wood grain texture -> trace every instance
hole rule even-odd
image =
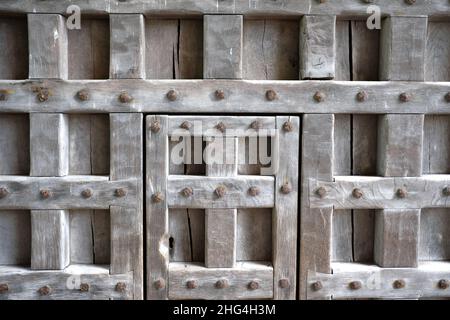
[[[428,28],[427,43],[425,61],[425,81],[450,81],[450,63],[448,57],[450,54],[450,41],[447,35],[450,30],[450,23],[446,22],[433,22],[429,21]]]
[[[218,79],[238,79],[242,78],[242,59],[243,37],[243,17],[240,15],[204,15],[204,57],[203,74],[205,79],[217,78]]]
[[[28,14],[28,35],[29,42],[28,46],[29,54],[29,78],[37,78],[64,79],[68,79],[68,46],[67,29],[65,23],[66,19],[62,16],[57,14],[34,14]]]
[[[19,210],[0,210],[0,265],[30,265],[31,253],[31,223],[30,212]]]
[[[450,84],[446,82],[432,82],[418,83],[414,82],[332,81],[273,81],[187,80],[124,80],[118,81],[113,80],[59,81],[50,80],[40,81],[0,81],[0,88],[6,92],[7,99],[0,102],[0,113],[23,112],[103,113],[108,112],[157,112],[204,113],[236,113],[241,114],[249,112],[275,114],[309,113],[380,114],[392,113],[405,114],[450,114],[450,109],[445,99],[446,93],[450,91]],[[38,102],[35,90],[45,86],[51,93],[47,102]],[[93,94],[88,101],[82,102],[74,97],[77,92],[87,86]],[[135,99],[126,105],[118,100],[118,95],[125,90]],[[370,98],[362,104],[356,98],[356,94],[361,90],[365,90]],[[400,102],[399,95],[404,92],[413,93],[413,98],[409,103]],[[327,97],[320,104],[312,98],[316,91],[323,91]],[[269,88],[277,92],[277,99],[268,102],[266,98],[266,92]],[[168,100],[166,94],[172,89],[178,92],[178,98],[175,102]],[[227,98],[218,101],[214,93],[219,88],[225,91]]]
[[[384,19],[381,31],[380,56],[380,80],[411,81],[424,81],[425,67],[425,54],[426,48],[427,26],[428,21],[426,16],[407,17],[399,16],[392,16]]]
[[[336,45],[335,41],[336,33],[336,16],[316,16],[308,15],[301,18],[300,27],[300,65],[299,69],[300,73],[300,79],[333,79],[335,75]]]
[[[169,284],[170,288],[169,295],[169,299],[212,299],[216,300],[243,299],[265,299],[273,297],[273,269],[269,263],[238,262],[235,268],[206,268],[199,264],[171,263],[169,270]],[[215,287],[216,282],[223,279],[228,280],[229,287],[223,289],[219,289]],[[192,289],[187,289],[186,282],[189,280],[196,280],[198,284],[198,288]],[[259,284],[259,288],[255,290],[250,290],[248,286],[251,281],[257,281]]]
[[[145,79],[145,34],[144,19],[143,15],[135,14],[111,14],[110,19],[110,79]]]
[[[448,208],[430,209],[422,209],[420,219],[419,260],[450,260],[450,233],[449,228],[450,216],[450,212]]]
[[[73,264],[61,271],[43,270],[42,271],[30,270],[29,268],[13,266],[0,266],[0,283],[7,283],[9,288],[8,293],[0,295],[0,300],[104,300],[120,300],[133,298],[133,273],[129,273],[116,275],[110,275],[108,266],[96,265],[81,265]],[[52,289],[49,295],[40,295],[38,291],[42,286],[48,286]],[[120,282],[124,283],[126,287],[125,291],[121,292],[115,290],[116,284]],[[80,285],[81,283],[89,284],[89,291],[80,291]]]
[[[0,17],[0,42],[9,44],[7,45],[3,45],[0,49],[0,79],[28,79],[28,46],[27,23],[26,19],[19,17]]]
[[[307,291],[307,278],[309,272],[315,272],[330,273],[331,247],[331,235],[332,229],[331,220],[333,211],[333,207],[329,206],[318,209],[310,208],[309,198],[310,188],[308,179],[315,178],[327,181],[332,181],[333,177],[334,151],[334,115],[330,114],[319,115],[313,114],[304,114],[302,122],[301,194],[300,231],[300,268],[299,281],[300,285],[299,298],[305,300]]]
[[[238,209],[237,222],[237,248],[236,257],[237,261],[272,261],[272,221],[273,209],[256,209],[242,208]]]
[[[30,152],[29,154],[30,131],[29,133],[30,123],[28,115],[12,114],[0,115],[0,150],[4,150],[0,154],[0,174],[5,175],[28,175],[30,171]]]
[[[31,269],[57,269],[61,270],[66,268],[70,262],[70,223],[69,212],[65,210],[31,210],[31,228],[32,232],[31,239]]]

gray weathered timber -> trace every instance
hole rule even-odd
[[[137,196],[135,201],[128,201],[125,205],[117,206],[111,206],[110,210],[111,216],[111,274],[133,272],[133,295],[134,299],[143,299],[143,293],[143,187],[142,183],[143,167],[143,118],[142,114],[121,113],[110,115],[110,128],[111,132],[110,137],[110,179],[113,181],[124,179],[136,179]]]
[[[427,298],[450,297],[450,291],[438,288],[438,282],[443,279],[448,279],[450,266],[448,262],[443,262],[432,261],[428,262],[421,262],[417,269],[413,268],[383,268],[373,265],[350,263],[332,263],[333,274],[318,274],[311,273],[308,278],[308,299],[323,299],[331,296],[335,299],[348,299],[354,298],[363,299],[367,298],[396,299],[409,299]],[[362,285],[361,289],[357,290],[353,290],[348,286],[351,281],[361,281]],[[405,281],[405,287],[401,289],[393,289],[393,283],[400,279]],[[318,280],[322,282],[323,286],[322,290],[314,291],[310,286]]]
[[[275,205],[272,216],[273,258],[272,256],[274,272],[273,278],[274,284],[274,299],[283,300],[292,300],[296,298],[297,246],[297,232],[298,228],[297,219],[297,215],[299,192],[298,191],[299,182],[298,178],[299,174],[299,159],[298,159],[300,144],[300,119],[297,117],[289,117],[285,116],[276,118],[277,124],[277,135],[272,155],[278,156],[278,167],[276,171],[275,184]],[[283,129],[283,125],[289,121],[292,126],[292,131],[287,132]],[[282,191],[286,184],[291,188],[290,192],[284,192]],[[288,285],[284,287],[280,284],[287,281]]]
[[[31,269],[57,269],[61,270],[66,268],[70,262],[70,238],[69,233],[70,225],[69,212],[65,210],[31,210],[31,228],[32,232],[31,239]]]
[[[425,69],[425,58],[427,31],[427,24],[428,20],[426,16],[409,17],[397,16],[392,16],[384,19],[381,31],[380,56],[380,80],[411,81],[424,81]]]
[[[382,176],[396,177],[411,176],[420,176],[422,172],[423,136],[424,115],[404,115],[388,114],[381,117],[378,122],[378,146],[377,173]]]
[[[450,218],[449,209],[445,208],[437,209],[426,209],[422,209],[420,219],[420,228],[419,251],[419,260],[450,260],[450,234],[449,230],[450,226]]]
[[[219,299],[223,300],[236,299],[269,299],[273,298],[273,269],[270,263],[266,262],[254,263],[256,262],[237,262],[235,268],[206,268],[200,264],[187,263],[171,263],[169,270],[169,299]],[[228,282],[229,287],[220,289],[215,286],[216,282],[225,278]],[[188,289],[186,283],[190,280],[196,280],[198,287],[194,289]],[[254,290],[249,289],[249,284],[252,280],[259,284],[259,288]]]
[[[204,59],[203,74],[205,79],[238,79],[242,78],[242,59],[243,37],[243,16],[239,15],[204,15]]]
[[[231,268],[235,266],[236,258],[237,216],[237,208],[229,209],[205,209],[205,267],[210,268]],[[206,175],[209,177],[217,177],[221,180],[226,177],[233,177],[237,175],[238,171],[238,138],[234,137],[224,142],[222,137],[216,137],[207,142],[207,148],[222,148],[222,160],[217,163],[213,162],[214,159],[206,158]],[[224,196],[226,204],[230,202],[228,196],[230,187],[224,183],[220,183],[221,186],[225,186],[226,190]],[[195,193],[193,197],[197,198],[199,194]],[[215,206],[204,206],[210,208]],[[211,194],[215,193],[212,189]]]
[[[30,166],[30,157],[29,152],[30,148],[29,144],[30,140],[29,125],[29,116],[24,114],[4,114],[0,116],[0,136],[2,137],[0,140],[0,150],[6,151],[8,152],[0,152],[0,175],[28,175]]]
[[[143,15],[135,14],[124,15],[122,14],[111,14],[110,17],[110,77],[112,79],[141,79],[145,78],[145,34],[144,19]]]
[[[68,50],[67,29],[65,23],[66,19],[62,16],[57,14],[34,14],[28,14],[29,64],[29,78],[33,78],[68,79]]]
[[[169,151],[168,126],[168,116],[146,116],[146,139],[147,143],[146,150],[146,193],[147,199],[146,203],[147,251],[147,299],[154,300],[164,300],[168,298],[169,264],[169,212],[166,192],[167,188],[167,177],[169,173]],[[154,120],[160,122],[160,129],[157,133],[149,129]],[[153,201],[152,198],[159,191],[163,198],[160,202]],[[162,288],[157,288],[154,283],[159,280],[165,284]]]
[[[31,219],[29,211],[15,210],[2,210],[0,213],[0,265],[30,265],[31,253]]]
[[[64,176],[68,175],[69,167],[69,154],[68,131],[68,116],[63,114],[47,114],[40,113],[36,114],[30,114],[30,176]]]
[[[300,271],[299,275],[300,291],[299,290],[300,299],[305,299],[307,291],[307,278],[309,272],[315,272],[330,273],[331,247],[331,236],[333,207],[329,206],[316,209],[310,208],[308,199],[310,192],[309,179],[314,178],[332,182],[333,177],[334,151],[334,115],[330,114],[319,115],[315,114],[304,114],[302,123],[301,198],[300,227]]]
[[[450,81],[450,60],[447,58],[450,54],[450,40],[447,33],[450,32],[450,24],[448,21],[442,22],[434,22],[430,21],[428,25],[427,47],[425,61],[425,81]]]
[[[125,274],[111,275],[110,276],[108,266],[96,265],[79,265],[73,264],[61,271],[43,270],[42,271],[30,270],[29,268],[13,266],[0,266],[0,283],[4,283],[8,285],[9,289],[7,293],[0,294],[0,300],[29,300],[33,299],[44,300],[120,300],[133,298],[133,273],[131,272]],[[50,295],[42,295],[37,291],[44,286],[50,286]],[[117,291],[115,286],[120,282],[124,283],[126,288],[123,292]],[[89,284],[89,291],[80,291],[80,284]]]
[[[292,0],[268,1],[230,0],[217,2],[216,0],[174,0],[170,1],[150,0],[136,0],[124,2],[119,0],[82,0],[77,2],[83,13],[95,13],[99,14],[116,13],[140,13],[149,15],[176,16],[200,16],[204,14],[243,14],[253,16],[291,16],[296,17],[307,14],[321,14],[350,16],[363,19],[367,18],[367,8],[370,4],[363,1],[336,0],[325,3],[313,0],[304,1]],[[403,1],[380,0],[375,3],[379,6],[383,16],[401,13],[407,15],[415,15],[420,14],[438,16],[449,16],[449,4],[447,0],[418,1],[412,6]],[[23,0],[19,3],[15,0],[3,0],[0,6],[0,11],[13,12],[48,12],[65,14],[68,6],[74,3],[69,0]]]
[[[287,113],[322,113],[383,114],[387,113],[440,114],[450,114],[449,104],[445,99],[446,93],[450,91],[450,84],[446,82],[432,82],[418,83],[414,82],[332,81],[295,81],[185,80],[130,80],[117,80],[56,81],[52,80],[34,81],[0,81],[0,90],[7,92],[7,99],[0,102],[0,112],[33,112],[95,113],[116,112],[166,112],[199,113],[246,113],[250,111],[256,113],[282,114]],[[40,88],[47,88],[51,94],[46,102],[38,102],[35,91]],[[90,88],[91,95],[88,101],[79,101],[76,97],[76,93],[83,88]],[[129,103],[121,103],[118,98],[122,92],[128,92],[134,99]],[[400,102],[399,95],[404,92],[414,93],[411,102]],[[356,94],[361,90],[367,91],[369,99],[364,102],[357,101]],[[167,99],[167,92],[172,89],[178,92],[178,99],[174,102]],[[319,103],[312,98],[317,91],[322,91],[326,96],[324,101]],[[271,89],[277,93],[277,98],[271,102],[266,99],[266,91]],[[218,101],[214,94],[217,89],[225,90],[226,98]]]
[[[420,209],[395,209],[393,210],[385,209],[383,210],[377,210],[375,214],[375,227],[374,262],[383,267],[417,267],[418,263],[418,245],[420,218]]]
[[[28,45],[27,22],[26,17],[0,17],[0,42],[8,45],[1,46],[0,53],[0,61],[3,61],[0,65],[0,79],[28,79]]]
[[[167,203],[169,207],[176,208],[212,208],[216,209],[235,208],[270,208],[274,206],[274,177],[270,176],[245,176],[241,175],[233,177],[215,177],[176,175],[172,175],[168,177],[167,186]],[[215,189],[220,186],[226,187],[225,195],[220,199],[215,193]],[[187,187],[193,188],[193,196],[186,197],[182,194],[182,190]],[[249,187],[258,187],[260,190],[260,194],[256,196],[249,195]]]
[[[450,185],[450,175],[424,175],[420,177],[407,177],[401,178],[353,176],[335,176],[333,182],[310,179],[309,186],[309,204],[312,208],[316,208],[332,206],[336,209],[388,209],[427,208],[450,207],[449,198],[443,192],[444,188]],[[315,192],[319,187],[323,187],[327,193],[321,199]],[[404,188],[407,193],[405,198],[400,198],[396,193],[399,188]],[[353,197],[352,192],[357,187],[363,194],[360,199]]]
[[[300,64],[299,69],[300,75],[300,79],[333,79],[335,75],[336,45],[335,41],[336,35],[336,16],[305,16],[301,19],[300,28]]]
[[[107,209],[111,205],[125,205],[130,202],[138,201],[139,197],[139,189],[140,179],[134,178],[112,181],[108,181],[108,177],[98,176],[80,176],[52,177],[0,176],[0,185],[8,190],[8,195],[0,200],[0,209],[34,209],[39,210],[48,209]],[[126,196],[121,197],[116,196],[116,189],[123,188],[126,192]],[[91,188],[92,196],[88,198],[83,198],[82,191]],[[49,190],[49,195],[47,199],[41,194],[41,190]]]

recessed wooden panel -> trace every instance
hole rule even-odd
[[[0,43],[2,44],[0,47],[0,79],[28,79],[28,33],[26,16],[21,16],[19,17],[0,17]]]

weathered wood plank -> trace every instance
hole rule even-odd
[[[300,65],[299,69],[300,73],[300,79],[331,79],[335,77],[336,43],[335,44],[336,30],[336,16],[311,16],[307,15],[301,19],[300,28]]]
[[[0,150],[4,151],[0,153],[0,174],[5,175],[28,175],[30,167],[30,157],[29,152],[30,148],[29,143],[30,139],[29,126],[30,121],[28,115],[14,114],[5,114],[0,116]]]
[[[199,264],[171,263],[169,269],[169,284],[170,288],[169,295],[169,299],[219,299],[223,300],[232,299],[269,299],[273,297],[273,269],[269,263],[238,262],[235,268],[206,268]],[[217,288],[216,283],[220,280],[227,280],[228,284],[227,288]],[[196,281],[197,288],[193,289],[188,289],[186,281]],[[249,286],[251,281],[258,282],[258,288],[252,290]]]
[[[439,209],[422,209],[420,219],[420,228],[419,251],[419,260],[450,260],[450,214],[449,209],[445,208]]]
[[[29,211],[9,210],[1,210],[0,215],[0,265],[30,265],[31,249],[31,220]]]
[[[0,300],[111,300],[133,299],[133,273],[114,275],[110,275],[108,267],[99,265],[79,265],[73,264],[62,271],[37,271],[22,267],[15,267],[0,266],[0,283],[4,283],[8,285],[8,291],[0,295]],[[38,290],[47,285],[50,289],[49,295],[41,295]],[[123,283],[125,288],[124,291],[115,290],[118,283]],[[79,288],[81,284],[88,284],[88,291],[83,291]]]
[[[270,208],[274,206],[274,177],[270,176],[245,176],[241,175],[233,177],[215,177],[176,175],[172,175],[168,177],[167,186],[167,198],[168,206],[172,208],[212,208],[216,209],[223,208]],[[216,188],[223,185],[226,189],[223,197],[218,197],[215,192]],[[190,198],[183,195],[182,190],[187,187],[192,188],[193,194]],[[250,187],[257,187],[260,191],[259,195],[253,197],[249,192]]]
[[[243,37],[243,17],[240,15],[204,15],[204,63],[203,70],[205,79],[217,78],[220,79],[238,79],[242,78],[242,59]]]
[[[143,299],[143,194],[142,188],[143,162],[143,118],[142,114],[136,114],[124,113],[110,115],[110,179],[114,181],[122,179],[136,179],[137,196],[135,201],[128,201],[126,205],[111,207],[111,274],[124,273],[133,271],[134,289],[133,295],[134,299]]]
[[[401,16],[392,16],[387,18],[382,22],[380,52],[380,80],[410,81],[424,81],[425,67],[425,58],[427,31],[427,24],[428,20],[426,16],[407,17]]]
[[[330,273],[331,247],[331,236],[333,207],[329,206],[318,209],[310,208],[309,197],[310,192],[309,179],[314,178],[326,181],[332,181],[333,177],[334,137],[334,115],[330,114],[321,115],[309,114],[304,114],[302,124],[302,136],[301,201],[300,224],[300,272],[299,276],[300,290],[299,294],[301,299],[305,299],[307,291],[307,278],[309,272],[317,272]]]
[[[29,64],[29,78],[43,78],[64,79],[68,79],[68,48],[67,29],[65,23],[66,19],[62,16],[57,14],[34,14],[28,14]]]
[[[145,79],[145,34],[144,19],[143,15],[135,14],[110,14],[110,32],[111,36],[110,47],[110,79]]]
[[[69,154],[68,131],[68,116],[61,114],[30,114],[30,176],[63,176],[68,175],[69,167]]]
[[[440,280],[448,279],[449,262],[421,262],[417,269],[413,268],[381,268],[375,265],[371,265],[352,263],[332,263],[333,274],[311,274],[308,278],[308,299],[322,299],[331,296],[335,299],[345,299],[352,298],[365,299],[369,298],[394,299],[406,299],[450,297],[450,292],[439,288],[438,284]],[[352,290],[348,284],[353,281],[360,281],[362,285],[359,290]],[[394,289],[394,282],[398,280],[405,280],[405,287],[400,289]],[[323,288],[315,292],[310,286],[317,281],[321,281]]]
[[[425,81],[450,81],[450,63],[448,57],[450,54],[450,40],[447,33],[450,32],[450,22],[430,22],[428,25],[427,45],[425,61]]]
[[[332,81],[281,81],[167,80],[135,80],[129,79],[118,81],[113,80],[61,81],[48,80],[42,81],[0,81],[0,88],[5,96],[5,100],[0,100],[0,112],[8,113],[15,112],[59,112],[70,113],[141,112],[161,112],[200,113],[246,113],[250,112],[275,114],[292,113],[327,113],[368,114],[404,113],[423,114],[450,114],[450,109],[444,96],[450,91],[450,84],[446,82],[434,82],[418,83],[414,82]],[[92,94],[88,101],[80,101],[75,97],[77,92],[88,86]],[[35,97],[38,88],[45,88],[51,92],[47,101],[41,102]],[[128,92],[134,99],[129,103],[121,103],[118,98],[121,92]],[[369,100],[360,103],[355,96],[363,89],[368,94]],[[413,93],[413,99],[406,103],[398,99],[402,92]],[[179,93],[176,101],[167,100],[167,92],[172,89]],[[266,90],[274,90],[277,94],[277,98],[269,102],[266,97]],[[223,89],[227,97],[219,101],[214,94],[217,89]],[[325,100],[319,103],[313,97],[318,90],[325,94]]]
[[[69,212],[65,210],[32,210],[31,213],[31,269],[57,269],[61,270],[66,268],[70,262],[70,234],[69,236],[70,223]]]
[[[27,23],[26,19],[19,17],[0,17],[0,43],[7,44],[0,47],[0,79],[28,79],[28,46]]]

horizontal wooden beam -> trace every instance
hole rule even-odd
[[[0,300],[111,300],[133,299],[133,273],[128,273],[113,275],[109,275],[109,266],[93,265],[72,265],[61,271],[35,271],[24,267],[6,266],[0,266],[0,283],[7,287],[7,291],[0,293]]]
[[[79,176],[57,177],[39,177],[17,176],[0,176],[0,187],[2,191],[0,198],[0,209],[28,209],[32,210],[55,209],[109,209],[110,205],[121,206],[126,206],[133,201],[136,201],[137,193],[137,179],[132,179],[113,181],[108,181],[109,177],[99,176]]]
[[[122,80],[88,80],[0,81],[0,112],[52,112],[75,113],[135,112],[194,113],[268,113],[272,114],[295,113],[370,113],[383,114],[387,113],[450,114],[450,101],[446,96],[450,91],[450,82],[375,82],[343,81],[318,81],[216,80],[145,80],[126,79]],[[48,100],[41,102],[37,97],[42,90],[48,91]],[[80,100],[77,93],[83,89],[88,91],[87,100]],[[399,96],[403,93],[411,94],[410,102],[402,102]],[[216,90],[224,91],[224,99],[217,99]],[[365,91],[363,102],[356,99],[360,91]],[[321,93],[321,102],[317,102],[317,92]]]
[[[174,208],[207,208],[211,209],[218,208],[272,208],[274,205],[274,177],[270,176],[249,176],[217,177],[172,175],[168,177],[167,188],[168,206]],[[249,189],[253,187],[258,189],[259,193],[255,195],[250,194]],[[183,192],[185,188],[190,188],[192,192],[188,197]],[[223,196],[218,196],[217,189],[222,187],[224,192]]]
[[[76,3],[81,9],[82,13],[96,14],[119,13],[142,13],[148,15],[200,16],[204,14],[241,14],[253,16],[300,16],[305,14],[324,15],[341,15],[349,17],[367,17],[367,7],[372,4],[357,0],[336,0],[324,2],[318,1],[294,1],[290,0],[268,1],[228,0],[223,1],[211,0],[170,0],[166,1],[154,0],[135,0],[131,1],[109,0],[81,0]],[[447,0],[419,1],[409,6],[405,1],[377,0],[375,4],[380,8],[381,14],[386,15],[398,14],[407,15],[424,15],[449,16],[450,6]],[[24,0],[20,1],[12,0],[1,0],[0,11],[19,13],[27,12],[32,13],[56,13],[65,14],[68,7],[74,3],[69,0]]]
[[[235,299],[268,299],[273,298],[273,268],[269,262],[238,262],[234,268],[207,268],[200,264],[181,262],[183,263],[169,263],[169,299]]]
[[[334,182],[328,182],[310,179],[309,183],[309,204],[311,208],[316,208],[332,206],[336,209],[414,209],[438,207],[450,207],[450,175],[424,175],[420,177],[404,177],[400,178],[380,177],[348,176],[334,176]]]
[[[450,281],[449,276],[450,262],[441,262],[435,261],[431,262],[420,262],[418,268],[383,268],[373,265],[367,265],[355,263],[332,263],[333,274],[314,273],[308,274],[308,286],[307,299],[322,299],[326,298],[339,299],[365,299],[370,298],[393,299],[397,298],[402,299],[434,298],[445,297],[450,297],[450,290],[440,287],[444,281]],[[395,288],[402,283],[405,285],[400,288]]]

